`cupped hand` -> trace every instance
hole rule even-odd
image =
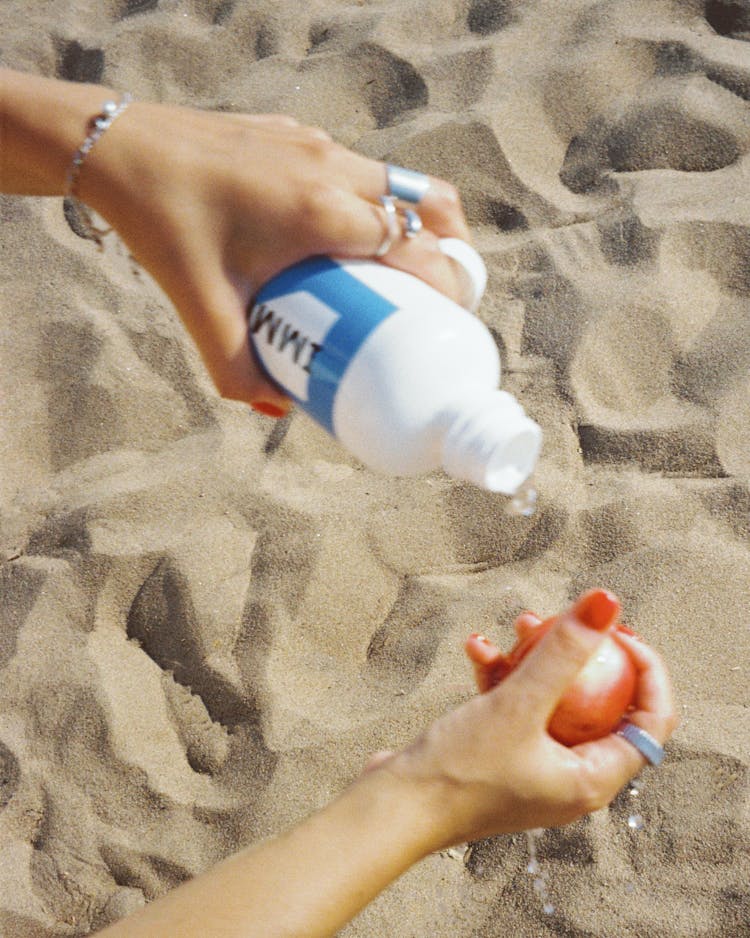
[[[388,229],[379,197],[386,193],[386,166],[336,144],[324,132],[279,115],[250,116],[195,110],[136,101],[110,128],[87,159],[79,184],[80,196],[106,218],[123,239],[135,259],[150,272],[171,299],[197,345],[221,395],[258,405],[268,413],[287,411],[290,401],[264,377],[251,355],[246,337],[246,308],[251,297],[264,282],[289,265],[316,253],[347,257],[374,257]],[[459,267],[437,249],[439,237],[470,238],[455,188],[432,177],[430,188],[418,208],[425,227],[415,239],[398,238],[381,261],[418,276],[458,301],[465,287]]]
[[[546,726],[562,695],[605,637],[613,621],[592,620],[581,601],[559,617],[548,633],[499,685],[479,695],[434,723],[414,745],[398,754],[377,757],[375,770],[390,771],[419,791],[435,848],[481,837],[533,828],[563,825],[608,804],[626,782],[641,770],[645,762],[637,750],[617,734],[572,747],[560,745],[547,733]],[[638,674],[635,708],[627,717],[664,743],[677,725],[669,676],[657,653],[633,636],[618,630],[616,637],[632,657]],[[516,624],[519,631],[536,627],[537,617],[525,616]],[[473,655],[481,686],[482,663]]]

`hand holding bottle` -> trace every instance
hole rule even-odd
[[[326,133],[285,116],[220,113],[136,100],[99,140],[81,167],[77,193],[115,228],[137,261],[151,274],[169,296],[196,343],[220,393],[228,398],[269,404],[282,414],[290,405],[285,395],[260,372],[247,347],[246,306],[259,287],[281,270],[308,256],[327,254],[345,257],[373,257],[383,240],[386,219],[378,198],[386,192],[385,165],[337,145]],[[71,160],[86,135],[88,124],[107,99],[119,100],[118,92],[99,86],[58,81],[4,69],[0,71],[2,86],[2,190],[13,194],[62,195]],[[410,272],[452,297],[461,297],[461,273],[436,247],[439,237],[469,238],[457,191],[445,181],[431,177],[429,189],[419,207],[425,230],[416,239],[397,239],[382,263]]]

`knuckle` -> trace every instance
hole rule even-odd
[[[579,815],[588,814],[605,807],[611,799],[601,789],[600,784],[592,774],[584,769],[577,775],[573,798],[573,804]]]
[[[456,186],[450,183],[445,183],[444,200],[449,207],[458,207],[461,202],[460,194]]]
[[[572,661],[580,661],[583,665],[594,650],[582,641],[581,627],[562,618],[552,630],[549,637],[554,643],[561,656]]]
[[[331,203],[335,198],[333,187],[327,184],[318,181],[309,183],[300,196],[300,211],[302,219],[308,224],[316,226],[327,221],[331,211]]]
[[[302,145],[307,156],[317,164],[325,164],[331,159],[337,148],[337,144],[323,131],[313,128],[307,128],[302,141]]]
[[[330,185],[316,181],[309,183],[299,196],[300,206],[303,217],[307,220],[317,223],[328,216],[333,192]]]
[[[300,126],[299,121],[291,116],[283,114],[274,114],[270,115],[275,122],[282,126],[295,128]]]
[[[213,374],[213,380],[214,384],[220,396],[226,400],[243,401],[248,402],[248,390],[246,386],[233,377],[225,374]]]
[[[235,119],[235,123],[239,126],[242,126],[255,132],[259,126],[290,128],[299,126],[299,121],[289,115],[273,112],[259,114],[244,114],[230,115]]]
[[[451,183],[441,180],[439,184],[435,187],[440,202],[444,210],[448,212],[455,213],[460,209],[461,201],[461,196],[456,186]]]
[[[342,209],[341,200],[341,192],[336,186],[325,183],[313,183],[303,195],[302,215],[305,221],[305,228],[320,241],[333,242],[345,241],[350,234],[351,224],[347,213]]]

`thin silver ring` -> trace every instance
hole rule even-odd
[[[422,173],[391,164],[386,164],[386,173],[388,194],[396,199],[416,205],[423,199],[430,187],[429,177]]]
[[[423,230],[423,223],[419,214],[415,211],[411,209],[404,209],[404,234],[407,239],[414,239]]]
[[[385,212],[386,228],[386,232],[376,252],[375,256],[380,257],[384,256],[390,249],[395,241],[399,238],[401,232],[396,205],[396,198],[387,194],[379,197],[381,203]]]
[[[615,730],[616,734],[622,737],[638,750],[641,755],[653,766],[660,766],[665,756],[665,750],[654,737],[637,725],[627,720],[623,720]]]

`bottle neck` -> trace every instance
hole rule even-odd
[[[542,435],[540,427],[526,415],[522,407],[514,397],[506,392],[495,390],[457,403],[444,414],[445,428],[442,447],[442,462],[444,470],[451,476],[471,482],[491,491],[513,495],[533,472],[540,452]]]

